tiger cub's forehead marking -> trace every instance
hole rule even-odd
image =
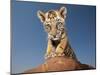
[[[55,24],[57,22],[64,22],[64,20],[60,15],[58,10],[51,10],[45,13],[45,15],[46,21],[45,19],[44,24]]]
[[[57,11],[55,10],[51,10],[47,12],[46,15],[46,19],[50,21],[50,20],[54,20],[59,16]]]
[[[64,18],[61,17],[58,10],[51,10],[47,12],[46,11],[45,18],[46,16],[46,21],[50,22],[51,21],[59,21],[57,20],[61,21],[59,20],[64,21]]]

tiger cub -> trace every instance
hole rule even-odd
[[[48,35],[48,39],[47,50],[45,56],[46,59],[51,57],[62,56],[66,56],[71,58],[76,59],[76,56],[74,52],[69,43],[67,34],[66,33],[64,25],[65,25],[65,21],[67,12],[67,9],[64,7],[62,7],[58,10],[51,10],[45,13],[39,10],[37,13],[37,14],[39,18],[43,24],[44,28]]]

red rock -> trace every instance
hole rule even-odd
[[[44,64],[42,64],[39,66],[35,68],[27,70],[22,73],[26,74],[25,73],[27,74],[30,73],[28,74],[33,73],[46,72],[52,72],[56,71],[54,72],[59,71],[68,71],[77,70],[81,70],[94,69],[93,67],[85,64],[81,64],[81,63],[73,59],[65,57],[53,57],[55,58],[51,58],[47,60],[46,60]]]

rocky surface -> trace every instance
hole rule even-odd
[[[24,71],[22,74],[28,74],[35,73],[46,72],[50,72],[63,71],[68,71],[77,70],[81,70],[94,69],[92,66],[86,64],[82,64],[79,62],[73,59],[65,57],[53,57],[55,58],[51,58],[45,61],[45,63],[40,65],[35,68]]]

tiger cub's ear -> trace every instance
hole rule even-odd
[[[59,11],[60,14],[62,18],[66,18],[67,11],[66,7],[61,7]]]
[[[45,13],[43,13],[43,12],[39,10],[37,13],[37,15],[40,19],[42,23],[43,22],[45,21]]]

